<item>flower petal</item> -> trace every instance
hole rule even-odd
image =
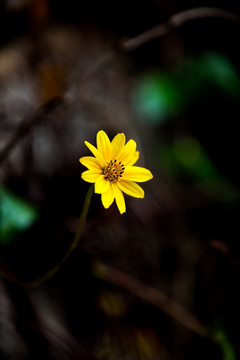
[[[136,150],[136,142],[132,139],[128,141],[122,150],[119,154],[118,156],[118,160],[122,162],[125,166],[129,164],[128,163],[132,161],[134,157]]]
[[[105,162],[103,156],[99,150],[94,146],[90,143],[86,141],[85,140],[85,144],[88,148],[93,154],[100,162],[103,166]]]
[[[118,186],[117,184],[113,184],[113,189],[116,202],[118,208],[120,212],[121,215],[123,213],[126,212],[126,206],[124,197],[122,192]]]
[[[105,161],[106,162],[110,160],[112,155],[112,147],[109,139],[106,133],[102,130],[101,130],[97,133],[97,137],[96,139],[97,143],[97,147],[98,149],[102,154]]]
[[[111,182],[107,179],[105,179],[104,175],[100,175],[97,179],[96,183],[95,184],[95,193],[101,194],[105,192],[109,189],[110,183]]]
[[[147,169],[143,167],[133,166],[126,166],[123,174],[122,177],[123,180],[127,180],[139,182],[144,182],[149,180],[152,179],[153,176],[151,172]]]
[[[131,161],[127,163],[129,164],[126,165],[130,166],[134,165],[138,160],[139,159],[139,155],[140,155],[139,151],[136,151]]]
[[[99,160],[94,157],[90,156],[84,156],[86,157],[81,157],[79,160],[81,164],[85,166],[89,169],[93,170],[96,169],[101,170],[101,164]]]
[[[131,181],[123,180],[120,182],[118,182],[118,187],[124,192],[128,195],[129,195],[136,198],[143,198],[144,196],[144,192],[142,188],[137,184]]]
[[[114,200],[114,195],[112,186],[111,183],[109,189],[105,192],[101,194],[101,198],[103,206],[107,209],[107,207],[108,209],[113,202]]]
[[[102,172],[98,172],[94,170],[88,170],[84,171],[81,175],[82,179],[86,181],[86,182],[95,183],[97,181],[98,177],[100,177]]]
[[[112,159],[114,160],[122,150],[125,144],[126,138],[125,140],[125,135],[122,133],[118,133],[113,139],[111,143],[112,145]]]

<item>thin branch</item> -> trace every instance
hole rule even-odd
[[[209,7],[199,7],[201,8],[190,9],[182,11],[173,15],[164,23],[158,25],[136,36],[122,41],[116,49],[105,54],[87,73],[82,80],[80,84],[85,85],[89,81],[100,73],[100,72],[113,65],[119,54],[124,53],[128,53],[150,41],[157,38],[165,35],[174,29],[179,27],[183,25],[184,23],[202,18],[218,18],[227,20],[233,22],[240,23],[240,16],[234,13],[226,11],[222,9]]]
[[[228,20],[234,22],[240,23],[240,16],[230,12],[217,8],[205,7],[190,9],[177,13],[172,16],[164,23],[156,26],[137,36],[126,41],[122,45],[122,49],[128,52],[132,51],[142,45],[154,39],[165,35],[173,29],[179,27],[185,23],[189,21],[196,20],[202,18],[219,18]]]
[[[240,16],[230,12],[218,8],[204,7],[191,9],[177,13],[172,16],[164,23],[156,26],[135,37],[122,41],[116,49],[105,54],[100,58],[90,70],[86,72],[85,76],[79,80],[79,89],[85,85],[86,85],[114,64],[120,54],[128,53],[148,42],[154,39],[165,35],[173,29],[179,27],[187,22],[201,18],[220,18],[235,22],[240,23]],[[6,159],[10,152],[21,139],[28,134],[30,130],[48,116],[52,114],[59,106],[66,105],[63,99],[57,99],[49,104],[45,104],[29,119],[23,120],[22,124],[13,136],[12,138],[0,154],[0,163],[5,159]],[[78,101],[76,93],[74,101]]]
[[[236,266],[239,267],[240,267],[240,261],[233,256],[230,252],[230,251],[228,247],[223,241],[216,239],[215,239],[210,242],[209,247],[214,249],[216,250],[224,256],[232,263]]]
[[[111,283],[130,292],[131,293],[154,305],[164,312],[172,317],[186,327],[201,336],[206,336],[214,339],[215,334],[214,330],[211,329],[206,326],[197,318],[190,312],[185,308],[176,302],[169,298],[163,293],[158,290],[151,287],[147,285],[133,277],[119,270],[106,265],[102,263],[98,262],[93,265],[93,272],[95,276],[103,280]]]
[[[58,109],[60,109],[61,106],[65,105],[62,99],[61,98],[57,98],[50,101],[43,105],[30,117],[29,117],[22,121],[22,123],[18,128],[8,143],[5,147],[0,153],[0,164],[7,158],[12,149],[16,146],[18,142],[28,134],[33,127],[38,125],[42,122],[44,121],[50,116]]]

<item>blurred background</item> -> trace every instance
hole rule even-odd
[[[0,2],[0,280],[0,358],[4,360],[66,359],[135,360],[169,360],[212,359],[235,360],[240,358],[239,331],[240,314],[239,309],[240,247],[239,243],[240,175],[239,169],[240,57],[239,47],[240,7],[235,1],[210,2],[207,6],[221,8],[222,12],[205,9],[203,13],[196,9],[207,5],[201,1],[194,2],[195,12],[185,13],[194,6],[187,0],[110,1],[4,0]],[[105,130],[111,139],[118,131],[137,141],[140,157],[138,165],[147,167],[154,175],[154,179],[144,184],[145,198],[141,200],[126,196],[127,212],[121,216],[115,204],[105,211],[97,194],[93,196],[84,232],[77,248],[57,273],[47,281],[29,288],[23,286],[47,272],[61,260],[71,244],[89,185],[80,178],[84,168],[78,161],[79,157],[89,155],[84,140],[95,144],[95,135],[101,129]],[[140,43],[138,35],[162,23],[158,36]],[[177,13],[178,22],[168,22]],[[213,332],[202,335],[207,328]]]

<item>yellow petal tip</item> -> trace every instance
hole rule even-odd
[[[120,214],[127,212],[123,192],[133,197],[143,199],[145,195],[143,189],[136,183],[143,182],[153,179],[153,175],[150,170],[138,166],[134,166],[139,157],[139,152],[136,148],[136,142],[132,139],[126,142],[125,133],[119,133],[110,141],[108,136],[104,130],[98,130],[96,138],[96,147],[87,141],[83,142],[91,152],[93,156],[85,156],[79,158],[79,162],[88,169],[82,175],[82,179],[91,183],[95,183],[94,193],[101,194],[102,203],[105,209],[108,209],[115,199]]]

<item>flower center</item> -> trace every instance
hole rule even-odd
[[[104,177],[110,181],[115,182],[120,180],[125,169],[124,165],[120,162],[122,161],[117,162],[116,158],[114,161],[107,162],[103,170]]]

